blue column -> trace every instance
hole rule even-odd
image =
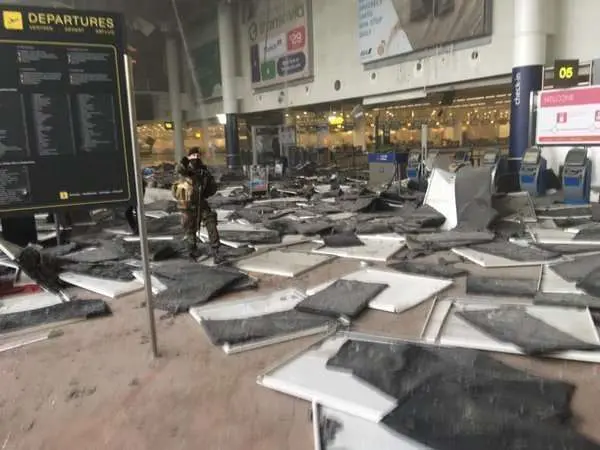
[[[228,170],[234,170],[240,166],[239,143],[238,122],[236,114],[226,114],[225,135],[226,149]]]
[[[531,93],[541,89],[543,78],[543,68],[545,64],[548,26],[544,9],[553,7],[553,0],[514,0],[514,37],[511,104],[509,153],[511,157],[520,158],[530,144],[530,133]]]
[[[512,85],[510,119],[510,134],[509,147],[510,157],[517,158],[521,158],[526,149],[531,145],[530,139],[531,97],[531,93],[541,90],[542,85],[543,69],[543,65],[528,65],[530,66],[515,67],[512,71]]]

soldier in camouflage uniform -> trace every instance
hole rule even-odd
[[[192,148],[189,152],[188,156],[183,158],[177,167],[177,172],[181,179],[173,185],[173,193],[178,203],[178,207],[182,214],[182,226],[184,230],[189,256],[193,258],[197,257],[197,233],[202,222],[206,227],[212,252],[215,262],[219,264],[222,260],[219,254],[220,242],[217,226],[217,215],[210,207],[207,200],[208,196],[212,195],[210,183],[214,183],[212,176],[200,158],[199,148]]]

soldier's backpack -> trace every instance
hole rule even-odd
[[[179,209],[189,209],[191,205],[193,198],[194,187],[191,179],[187,178],[182,178],[174,183],[172,186],[172,194],[176,201]]]

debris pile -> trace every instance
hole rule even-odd
[[[565,382],[542,378],[499,362],[489,351],[530,357],[600,363],[600,341],[596,327],[600,314],[600,216],[595,205],[569,206],[530,197],[528,193],[492,194],[490,169],[465,167],[453,174],[434,168],[425,193],[396,183],[373,193],[359,180],[320,174],[309,163],[301,168],[304,175],[274,184],[266,197],[253,197],[246,186],[230,185],[209,199],[218,216],[225,263],[216,265],[210,255],[205,228],[197,236],[203,242],[194,261],[186,254],[178,212],[167,194],[150,187],[146,216],[154,307],[174,315],[189,312],[211,343],[230,355],[307,336],[324,335],[321,341],[259,377],[260,384],[313,403],[321,448],[363,449],[361,434],[387,448],[459,450],[520,448],[581,450],[600,448],[575,431],[571,399],[576,388]],[[111,314],[106,300],[87,300],[73,297],[73,286],[112,300],[144,289],[138,237],[129,230],[120,214],[95,214],[95,224],[72,234],[64,245],[20,248],[2,243],[7,280],[0,301],[0,334],[46,322],[96,317]],[[370,310],[399,315],[430,302],[419,334],[408,341],[356,333],[350,330]],[[338,258],[359,262],[344,275],[304,289],[282,283],[318,269]],[[255,291],[265,277],[281,277],[274,292]],[[33,292],[20,291],[24,277]],[[234,300],[218,300],[235,292]],[[509,276],[503,270],[520,268]]]

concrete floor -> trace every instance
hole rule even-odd
[[[0,354],[0,450],[25,449],[65,450],[69,449],[186,450],[305,450],[313,448],[308,403],[258,387],[256,376],[278,361],[315,341],[309,338],[228,357],[219,349],[212,347],[195,321],[188,315],[156,320],[162,357],[154,361],[150,356],[147,333],[146,311],[141,294],[111,302],[114,316],[63,327],[64,335],[53,340]],[[600,441],[600,423],[594,413],[600,390],[599,366],[559,361],[541,362],[526,358],[502,356],[505,361],[538,374],[570,381],[578,385],[574,403],[584,433]],[[418,336],[428,311],[429,303],[400,315],[370,311],[355,324],[358,330],[413,339]],[[260,290],[266,291],[285,286],[307,287],[350,272],[359,266],[355,261],[337,260],[298,279],[263,277]],[[536,271],[516,269],[511,271],[485,271],[513,277],[535,276]],[[464,282],[459,282],[448,294],[464,294]]]

